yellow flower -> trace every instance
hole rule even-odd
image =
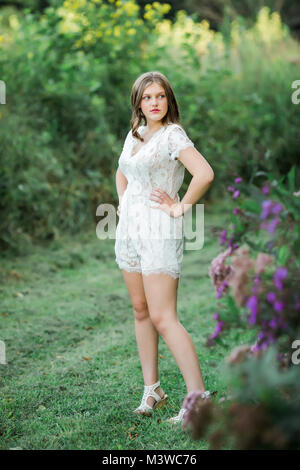
[[[73,0],[74,7],[75,9],[84,8],[82,7],[86,6],[86,0]]]
[[[120,27],[118,26],[117,25],[114,29],[114,35],[117,37],[121,36],[120,35]]]
[[[125,11],[128,16],[134,16],[139,9],[139,6],[134,3],[130,2],[127,2],[127,3],[123,5],[123,10]]]
[[[144,12],[144,17],[146,20],[150,20],[153,19],[154,15],[154,14],[153,10],[151,10],[147,11],[145,14]]]
[[[31,51],[27,53],[27,55],[28,59],[32,59],[34,55]]]
[[[162,13],[165,14],[169,12],[171,8],[171,5],[167,3],[161,5],[162,9]]]
[[[133,35],[136,34],[136,29],[135,28],[131,28],[127,31],[129,35]]]

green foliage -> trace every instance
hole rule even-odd
[[[215,180],[209,196],[221,196],[233,173],[249,178],[260,171],[286,176],[298,157],[300,119],[297,106],[291,103],[291,85],[300,67],[282,57],[287,50],[291,57],[299,52],[299,45],[289,37],[288,30],[282,25],[278,16],[271,16],[266,8],[260,12],[254,25],[247,29],[240,19],[232,22],[226,38],[210,29],[206,21],[198,22],[181,11],[177,12],[173,23],[163,18],[170,10],[169,4],[147,4],[143,12],[135,1],[68,0],[50,5],[40,16],[28,12],[16,14],[4,9],[0,19],[0,77],[7,85],[7,104],[1,107],[1,188],[1,246],[17,253],[27,248],[24,244],[56,237],[63,229],[72,233],[95,221],[96,208],[101,203],[116,200],[115,174],[119,157],[130,120],[130,90],[135,77],[147,70],[160,70],[169,78],[179,103],[183,125],[198,149],[215,170]],[[187,189],[191,175],[187,174],[183,190]],[[295,181],[300,177],[295,169]]]

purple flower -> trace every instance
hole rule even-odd
[[[287,268],[283,267],[279,267],[276,271],[273,278],[274,282],[274,284],[278,290],[280,290],[284,287],[283,286],[282,280],[286,278],[287,276],[288,271]]]
[[[273,303],[274,303],[276,299],[276,294],[274,292],[270,292],[266,295],[268,296],[266,297],[268,302]]]
[[[282,209],[282,205],[279,203],[275,203],[277,204],[273,205],[272,209],[272,213],[277,215],[278,214],[280,213]]]
[[[271,200],[266,200],[264,201],[263,201],[261,205],[262,205],[262,211],[260,215],[260,218],[263,219],[267,218],[270,213],[271,209],[273,204]]]
[[[225,280],[218,289],[217,292],[217,296],[218,300],[220,297],[221,299],[222,293],[228,284]]]
[[[250,318],[249,321],[250,324],[254,324],[256,323],[257,311],[258,300],[256,296],[255,295],[251,295],[247,301],[246,306],[251,312]]]
[[[233,237],[231,237],[228,241],[227,245],[233,249],[235,249],[239,246],[235,243],[233,243]]]
[[[237,183],[238,183],[242,182],[242,178],[240,177],[236,177],[238,178],[235,178],[234,182]]]
[[[271,328],[276,328],[278,326],[279,322],[277,318],[273,318],[269,323],[269,326],[273,327]]]
[[[279,203],[275,202],[271,200],[266,200],[262,202],[262,210],[260,216],[261,219],[263,220],[267,218],[272,214],[278,215],[284,207]],[[279,217],[275,217],[277,218],[272,219],[270,223],[267,228],[267,230],[271,233],[273,233],[275,228],[279,221]],[[267,227],[263,227],[261,228],[265,228]]]
[[[284,303],[280,301],[275,301],[274,306],[274,310],[279,312],[283,310],[284,308]]]
[[[220,240],[220,244],[221,244],[225,243],[226,239],[226,235],[227,233],[226,229],[223,229],[221,233]]]
[[[274,233],[274,231],[276,227],[279,222],[279,218],[276,218],[272,219],[268,225],[267,229],[269,233]]]
[[[215,338],[219,335],[222,330],[222,328],[224,324],[224,322],[222,321],[218,321],[215,331],[211,336],[210,334],[210,339],[214,339]]]
[[[288,272],[287,268],[283,267],[278,267],[275,274],[276,277],[281,279],[285,279],[287,276]]]
[[[235,188],[233,186],[230,185],[227,187],[228,191],[233,191],[231,192],[235,191]]]
[[[235,199],[240,195],[240,191],[239,190],[235,190],[233,195],[233,199]]]
[[[215,312],[214,316],[213,314],[213,319],[216,320],[220,319],[219,318],[219,313],[217,312]]]
[[[233,211],[234,216],[235,215],[238,214],[239,210],[239,208],[235,207]]]

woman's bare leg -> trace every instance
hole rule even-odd
[[[135,272],[129,272],[122,270],[124,279],[130,296],[134,312],[135,330],[138,349],[145,385],[152,385],[158,381],[158,333],[150,318],[143,284],[142,274]],[[155,403],[155,399],[152,397],[148,397],[147,402],[151,407]],[[154,390],[162,397],[164,393],[160,386]]]
[[[172,353],[180,369],[185,381],[187,388],[187,393],[193,390],[205,391],[205,387],[202,376],[198,357],[191,339],[189,335],[183,326],[179,321],[177,315],[177,292],[179,278],[175,279],[171,276],[166,274],[151,274],[153,275],[143,276],[144,289],[150,316],[153,324],[157,330],[161,335]]]

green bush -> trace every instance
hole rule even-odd
[[[279,17],[262,8],[254,26],[248,30],[239,17],[221,32],[213,32],[206,21],[199,23],[183,11],[177,13],[174,23],[163,18],[170,8],[169,4],[147,4],[143,15],[135,1],[67,0],[59,5],[53,4],[40,15],[28,13],[0,15],[0,62],[1,78],[7,85],[7,104],[1,107],[1,232],[0,241],[2,248],[23,252],[21,240],[44,240],[58,236],[61,230],[74,232],[95,221],[96,208],[101,202],[116,202],[115,173],[131,114],[129,98],[132,84],[138,75],[148,70],[160,70],[169,78],[179,102],[182,123],[198,149],[215,170],[215,181],[207,197],[221,196],[235,172],[247,179],[260,170],[286,174],[297,161],[300,119],[297,106],[291,103],[292,83],[299,74],[299,67],[291,60],[299,51],[299,45],[290,38],[288,29],[281,24]],[[187,172],[182,190],[186,191],[191,175]]]

